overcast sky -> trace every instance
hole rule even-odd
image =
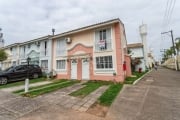
[[[169,26],[163,25],[163,21],[167,0],[129,0],[78,0],[0,0],[0,26],[3,30],[5,42],[6,45],[11,44],[16,42],[20,42],[29,40],[49,34],[51,34],[51,29],[54,28],[56,29],[56,34],[87,25],[96,23],[114,18],[120,18],[125,25],[127,39],[128,43],[140,42],[139,29],[139,25],[143,23],[147,24],[148,28],[148,33],[147,40],[148,46],[153,52],[157,59],[160,54],[160,49],[167,48],[172,44],[169,36],[165,34],[162,40],[161,37],[161,32],[166,31],[173,29],[174,33],[174,37],[180,37],[180,17],[179,13],[180,9],[180,1],[176,0],[176,2]]]

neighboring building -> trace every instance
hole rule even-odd
[[[30,63],[32,64],[36,64],[40,66],[42,68],[43,72],[49,73],[52,69],[51,65],[51,61],[52,53],[51,55],[52,49],[51,39],[50,37],[52,36],[45,36],[40,38],[39,38],[25,42],[20,44],[19,49],[20,47],[20,64],[27,64],[27,58],[30,57],[31,59]]]
[[[150,69],[154,67],[155,63],[155,60],[153,56],[153,55],[151,50],[148,54],[148,68],[150,68]]]
[[[136,65],[135,67],[135,71],[138,71],[141,67],[142,71],[145,71],[146,69],[145,61],[143,51],[143,44],[141,43],[135,43],[133,44],[128,44],[127,47],[128,45],[128,50],[130,50],[130,55],[132,60],[137,59],[139,59],[141,61],[140,64]]]
[[[112,20],[92,25],[67,32],[56,35],[52,37],[53,43],[53,60],[52,65],[54,70],[57,71],[57,78],[74,79],[78,79],[80,80],[85,79],[90,80],[88,79],[95,80],[115,80],[121,82],[123,82],[126,75],[131,75],[130,64],[130,58],[127,54],[125,31],[123,23],[118,19],[114,19]],[[123,71],[123,64],[125,60],[127,67],[127,72]]]
[[[2,65],[2,69],[5,69],[13,65],[26,64],[27,64],[27,58],[30,57],[31,59],[30,64],[36,64],[42,67],[42,70],[47,73],[48,73],[52,70],[51,63],[51,58],[52,46],[50,36],[45,36],[40,38],[39,38],[22,43],[17,43],[9,45],[3,48],[8,55],[8,56],[7,60],[3,61],[1,64]]]
[[[128,44],[128,48],[131,52],[131,54],[130,54],[132,59],[138,58],[139,60],[140,58],[141,63],[135,66],[135,71],[138,71],[141,67],[142,71],[145,71],[149,66],[148,60],[149,60],[148,56],[147,47],[147,25],[145,24],[143,24],[139,26],[139,31],[142,42],[143,43],[138,43]]]
[[[0,28],[0,48],[4,47],[4,43],[3,34],[1,31],[3,30]]]
[[[4,51],[6,52],[8,57],[5,61],[1,62],[1,69],[3,70],[13,65],[15,65],[19,64],[19,43],[16,43],[3,47]]]

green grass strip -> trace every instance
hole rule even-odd
[[[52,83],[47,84],[34,87],[30,87],[29,90],[30,91],[34,90],[48,87],[53,85],[57,85],[61,84],[65,82],[70,82],[66,80],[57,80],[59,81],[55,81]],[[15,91],[12,93],[20,94],[24,93],[24,89],[19,90]]]
[[[57,85],[55,84],[51,86],[44,88],[40,89],[42,88],[35,90],[34,90],[25,94],[22,94],[22,96],[31,97],[35,97],[39,95],[40,95],[54,91],[55,91],[62,88],[67,87],[79,82],[80,81],[69,81],[71,82],[66,82],[58,85],[57,83]]]
[[[135,75],[135,77],[128,77],[126,78],[124,83],[127,84],[133,84],[134,82],[135,81],[148,72],[148,71],[144,72],[140,72],[142,73],[137,72],[133,72],[133,75]]]
[[[0,85],[0,89],[5,88],[14,87],[15,86],[24,85],[25,84],[25,80],[17,82],[12,82],[5,85]],[[43,78],[32,79],[31,78],[29,82],[32,83],[41,82],[46,80],[46,78],[45,78],[41,77]]]
[[[75,96],[78,97],[83,98],[89,94],[97,89],[101,86],[103,85],[107,85],[111,83],[112,82],[98,81],[89,81],[83,85],[87,85],[86,86],[70,94],[71,96]]]
[[[112,84],[100,97],[98,100],[98,101],[101,105],[110,106],[118,94],[121,89],[122,89],[123,85],[124,84]]]

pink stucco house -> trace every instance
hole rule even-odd
[[[118,19],[113,19],[108,21],[107,21],[80,28],[63,33],[57,34],[52,37],[52,66],[54,70],[55,70],[57,74],[57,78],[66,79],[91,80],[115,80],[118,82],[123,82],[126,76],[131,76],[130,62],[130,58],[127,54],[127,45],[124,24]]]

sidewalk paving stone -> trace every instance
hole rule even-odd
[[[25,86],[24,85],[20,85],[18,86],[6,88],[1,89],[1,91],[7,92],[11,92],[19,90],[24,89]],[[52,81],[45,81],[41,82],[33,83],[29,84],[29,87],[35,87],[48,84],[52,83]]]

